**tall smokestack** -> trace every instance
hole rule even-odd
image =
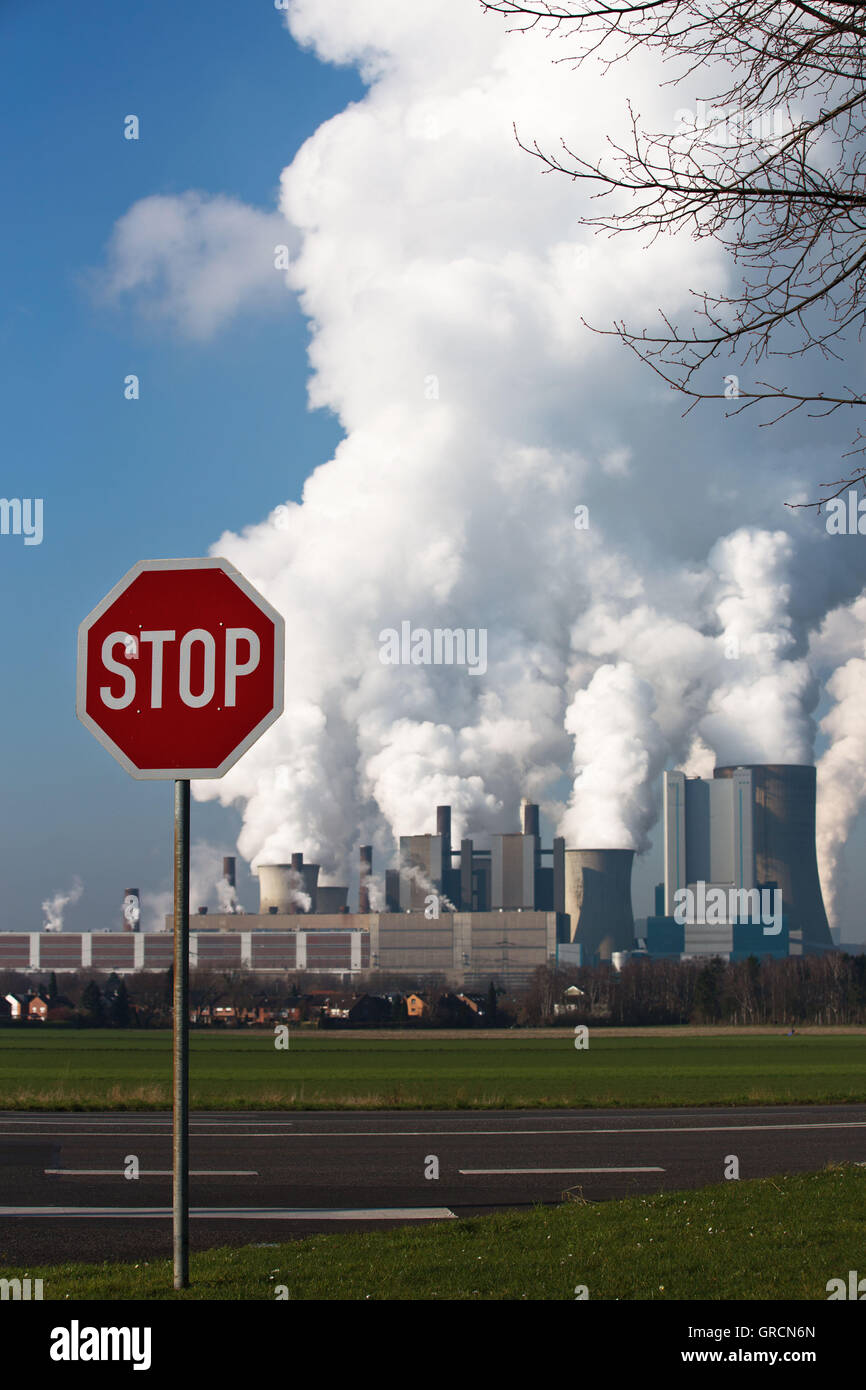
[[[399,895],[400,883],[400,874],[399,870],[386,869],[385,879],[386,909],[387,913],[395,913],[400,911]]]
[[[522,833],[525,835],[533,835],[539,838],[539,808],[537,804],[531,803],[525,798],[521,801],[521,809]]]
[[[450,805],[437,806],[437,835],[442,838],[442,859],[443,871],[447,872],[451,865],[451,809]]]
[[[236,886],[236,860],[234,856],[227,856],[223,858],[223,866],[222,873],[223,877],[233,890]]]
[[[760,884],[775,883],[782,893],[782,908],[790,930],[802,930],[804,941],[829,947],[833,944],[822,896],[817,864],[815,833],[816,799],[816,768],[810,765],[788,764],[743,765],[751,771],[754,796],[753,834],[756,882]],[[733,765],[714,768],[714,778],[731,778],[737,770]]]
[[[471,911],[473,906],[473,839],[466,838],[461,840],[460,887],[459,905],[462,911]]]
[[[300,870],[302,878],[301,892],[310,899],[309,907],[300,906],[297,910],[315,913],[318,909],[318,879],[321,865],[303,863]],[[343,893],[348,891],[344,888]]]
[[[361,845],[359,855],[359,877],[360,881],[359,896],[359,913],[367,915],[370,911],[369,882],[372,876],[373,868],[373,850],[371,845]]]
[[[631,901],[631,875],[634,851],[622,849],[604,849],[596,850],[572,849],[565,851],[565,910],[571,917],[571,939],[582,946],[584,964],[592,964],[595,959],[610,960],[615,951],[632,951],[634,947],[634,923]]]

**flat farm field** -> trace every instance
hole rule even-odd
[[[191,1036],[191,1103],[194,1109],[497,1109],[837,1103],[866,1101],[866,1030],[810,1030],[789,1035],[782,1029],[682,1029],[590,1030],[587,1048],[577,1049],[569,1029],[460,1034],[293,1031],[287,1049],[277,1049],[272,1031],[193,1032]],[[171,1035],[169,1031],[45,1030],[32,1026],[0,1030],[0,1110],[163,1110],[171,1106]]]

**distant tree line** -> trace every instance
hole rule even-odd
[[[701,961],[632,959],[618,973],[607,966],[537,969],[524,998],[519,1021],[530,1025],[590,1023],[626,1026],[674,1024],[777,1025],[866,1025],[866,955],[827,954],[777,959],[751,957],[730,963],[716,957]],[[566,997],[565,990],[575,985],[582,993]]]
[[[275,1016],[326,1027],[350,1026],[350,1021],[331,1018],[327,1009],[350,1010],[370,1026],[443,1028],[565,1026],[581,1023],[616,1026],[695,1024],[754,1025],[866,1025],[866,957],[831,953],[821,956],[748,959],[730,963],[717,958],[698,961],[632,959],[618,972],[609,967],[539,966],[524,989],[507,991],[491,979],[486,991],[471,995],[472,1005],[441,976],[427,975],[407,984],[406,977],[374,972],[345,981],[323,972],[298,975],[283,971],[267,977],[247,971],[190,971],[190,1008],[192,1020],[214,1022],[218,1005],[234,1024],[264,1022]],[[0,971],[0,995],[38,993],[48,1004],[47,1022],[78,1026],[115,1028],[169,1027],[172,1021],[173,971],[128,975],[75,973],[62,976],[62,991],[53,972],[41,981],[24,972]],[[414,991],[424,996],[426,1007],[423,1019],[409,1019],[405,997]],[[368,1007],[357,1010],[362,997]]]

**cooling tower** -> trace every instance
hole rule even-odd
[[[345,910],[347,906],[348,888],[344,886],[332,886],[318,885],[316,896],[316,910],[319,914],[324,913],[335,914]]]
[[[634,851],[622,849],[567,849],[565,853],[565,910],[571,918],[571,940],[582,946],[582,957],[585,964],[593,964],[596,959],[610,960],[614,952],[631,952],[634,947],[634,923],[631,901],[631,874]]]
[[[264,915],[274,910],[279,914],[294,914],[307,910],[311,912],[316,912],[318,874],[320,865],[300,864],[299,868],[294,861],[301,856],[294,856],[292,864],[259,865],[257,871],[260,887],[260,913]],[[305,893],[310,899],[310,909],[305,909],[298,900],[298,893]]]
[[[756,881],[759,885],[775,883],[782,893],[782,907],[789,930],[802,930],[804,941],[829,947],[833,944],[822,896],[817,865],[815,837],[816,811],[816,770],[814,766],[790,764],[745,765],[751,773],[754,797],[753,835]],[[731,778],[737,769],[732,766],[714,768],[714,778]]]

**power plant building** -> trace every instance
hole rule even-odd
[[[645,944],[650,955],[720,955],[734,959],[751,954],[796,954],[833,948],[819,881],[815,843],[816,771],[812,766],[775,764],[716,767],[712,779],[689,777],[679,770],[664,773],[664,879],[662,912],[647,920]],[[731,905],[727,912],[715,909],[720,900]],[[781,918],[769,921],[770,904]]]
[[[634,854],[631,848],[567,848],[562,837],[542,846],[538,805],[523,801],[518,832],[489,835],[483,848],[471,837],[452,843],[450,806],[436,807],[436,832],[399,837],[399,866],[385,871],[384,890],[375,877],[372,846],[360,845],[358,912],[348,910],[349,887],[320,883],[320,867],[293,853],[289,863],[259,864],[259,912],[245,914],[236,900],[234,859],[224,860],[220,912],[191,904],[190,966],[218,970],[325,972],[348,977],[375,970],[417,981],[432,975],[464,988],[485,988],[491,979],[509,988],[525,985],[537,967],[551,962],[619,965],[636,947],[630,883]],[[796,954],[833,948],[818,879],[815,849],[815,768],[795,764],[716,767],[713,779],[691,778],[678,771],[664,773],[664,884],[657,896],[655,914],[638,924],[638,949],[652,956]],[[0,970],[167,970],[171,963],[172,917],[165,918],[165,931],[142,933],[130,910],[121,933],[0,933]],[[700,904],[701,887],[726,891],[780,890],[783,910],[779,929],[767,935],[761,921],[701,919],[677,921],[677,894],[687,888]]]

